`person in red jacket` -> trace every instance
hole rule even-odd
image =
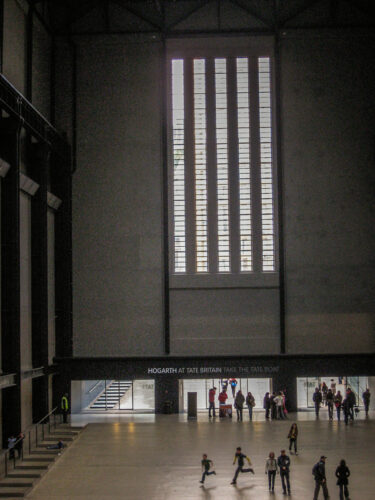
[[[209,418],[211,418],[211,416],[216,417],[215,410],[215,403],[216,387],[214,387],[209,390]],[[212,416],[211,413],[211,409],[212,411]]]
[[[220,393],[218,397],[219,403],[219,416],[221,417],[225,417],[226,415],[227,414],[231,417],[231,413],[227,412],[229,413],[226,412],[226,409],[222,408],[223,407],[226,405],[226,401],[228,397],[226,389],[223,389]]]

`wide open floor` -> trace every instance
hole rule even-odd
[[[323,414],[321,420],[316,421],[313,414],[307,412],[291,416],[287,421],[265,422],[262,414],[258,414],[255,421],[239,423],[234,419],[208,421],[207,414],[198,414],[198,421],[187,421],[186,416],[178,415],[156,416],[152,415],[88,416],[76,417],[77,424],[86,419],[91,422],[76,442],[65,453],[29,496],[35,500],[77,499],[82,500],[120,500],[247,499],[261,500],[283,498],[279,477],[277,477],[275,496],[269,494],[263,465],[270,450],[277,453],[288,444],[286,437],[293,417],[299,424],[299,456],[292,456],[291,475],[292,498],[302,500],[312,498],[314,483],[311,471],[313,465],[322,454],[328,456],[326,468],[331,499],[339,498],[334,473],[340,459],[345,458],[351,470],[349,490],[352,500],[370,500],[374,498],[375,482],[373,450],[375,443],[375,416],[372,412],[368,421],[360,413],[359,419],[346,427],[343,422],[328,421]],[[237,486],[230,485],[234,470],[232,463],[236,446],[242,446],[244,452],[251,457],[256,475],[244,474],[239,476]],[[214,460],[217,476],[208,477],[203,488],[199,482],[201,476],[200,461],[204,451]]]

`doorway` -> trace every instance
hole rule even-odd
[[[356,397],[356,402],[358,406],[363,406],[362,395],[368,385],[368,378],[359,376],[334,376],[330,377],[297,377],[297,403],[299,409],[303,409],[314,408],[314,404],[312,397],[316,387],[321,387],[324,382],[328,388],[333,388],[337,391],[340,391],[344,398],[346,389],[350,387]]]
[[[215,398],[218,405],[217,397],[228,379],[179,379],[180,391],[180,410],[187,412],[187,392],[197,392],[197,409],[201,411],[207,410],[209,406],[208,397],[209,388],[216,387],[217,389]],[[247,392],[251,392],[255,399],[255,409],[263,409],[263,399],[266,392],[271,392],[272,382],[272,378],[236,378],[237,382],[236,391],[241,390],[246,399]],[[228,395],[227,403],[233,405],[234,399],[230,385],[228,385],[227,393]]]

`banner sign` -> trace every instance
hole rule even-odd
[[[211,367],[150,367],[146,370],[148,375],[200,375],[210,375],[215,376],[235,373],[245,375],[271,375],[279,372],[279,366],[269,366],[256,365],[252,366]]]

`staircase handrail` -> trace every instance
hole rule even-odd
[[[20,431],[24,436],[15,441],[13,447],[0,450],[0,456],[4,457],[5,467],[5,475],[7,475],[8,469],[8,461],[13,460],[14,469],[15,467],[16,459],[15,455],[16,445],[21,442],[25,440],[27,435],[29,439],[29,452],[31,452],[31,433],[35,429],[36,445],[38,444],[38,426],[42,424],[42,434],[44,440],[44,421],[49,417],[57,412],[59,406],[57,406],[52,410],[40,420],[28,427],[24,431]],[[23,457],[23,445],[21,449],[22,459]],[[9,456],[13,450],[13,457]],[[55,421],[55,427],[56,425],[56,419]]]

